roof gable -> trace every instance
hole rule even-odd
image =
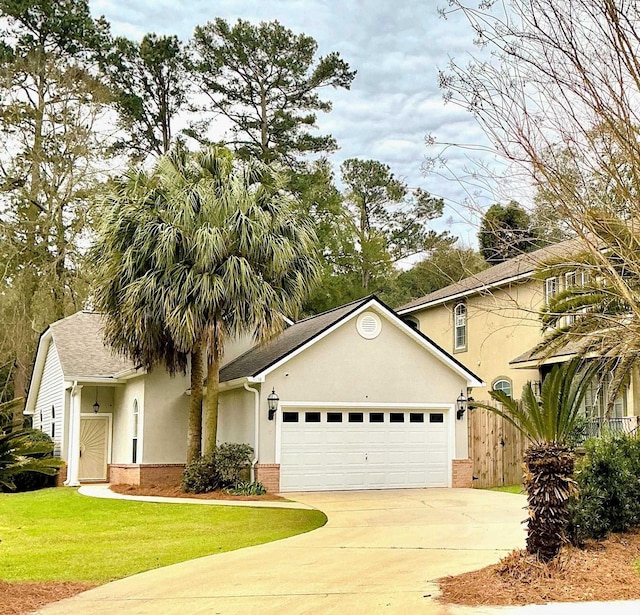
[[[261,379],[329,334],[367,309],[373,308],[393,324],[468,381],[469,386],[481,386],[483,383],[481,379],[420,331],[415,330],[402,320],[398,315],[375,296],[371,296],[366,298],[301,321],[266,343],[255,347],[222,368],[220,375],[220,382],[227,382],[242,378],[250,378]]]

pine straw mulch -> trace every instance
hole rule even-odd
[[[151,485],[142,487],[136,485],[117,484],[109,486],[112,491],[125,495],[155,496],[181,498],[189,498],[211,500],[260,501],[284,501],[285,498],[271,493],[267,493],[263,495],[239,496],[231,495],[221,490],[208,493],[198,494],[183,492],[179,486],[171,486]]]
[[[442,593],[438,601],[471,606],[489,605],[502,606],[564,602],[599,601],[640,599],[640,575],[634,563],[640,558],[640,531],[614,535],[606,540],[589,542],[583,550],[566,545],[555,560],[546,565],[529,555],[523,550],[513,552],[494,565],[457,576],[449,576],[438,580]]]
[[[49,603],[58,601],[95,587],[96,584],[67,582],[39,582],[11,583],[0,580],[0,615],[24,615],[43,607]]]

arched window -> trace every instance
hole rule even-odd
[[[138,400],[134,399],[133,405],[132,418],[132,463],[137,463],[138,451],[138,442],[139,420],[139,407]]]
[[[511,380],[505,377],[500,377],[493,382],[492,387],[493,391],[502,391],[511,398],[512,395],[512,384]]]
[[[467,350],[467,308],[464,303],[460,303],[455,306],[454,313],[454,350],[459,351]]]

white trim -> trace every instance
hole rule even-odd
[[[333,332],[340,327],[357,317],[366,310],[373,309],[406,333],[432,354],[449,366],[452,370],[465,379],[468,387],[477,387],[486,386],[483,381],[475,377],[459,364],[445,351],[437,348],[419,333],[388,310],[375,299],[371,299],[324,331],[262,371],[255,377],[257,382],[263,382],[266,376],[286,363],[305,350]]]
[[[76,382],[80,383],[84,385],[102,384],[115,385],[121,385],[126,383],[126,379],[118,379],[110,377],[97,377],[67,376],[65,373],[65,384],[68,389],[72,384],[72,382]]]
[[[265,379],[264,377],[242,377],[223,382],[220,383],[220,391],[230,390],[243,387],[245,383],[248,384],[259,384],[264,383]]]
[[[453,408],[455,404],[437,403],[422,403],[378,402],[314,402],[281,401],[278,408],[294,406],[304,408],[371,408],[376,409],[380,408],[399,409],[446,409]]]
[[[49,347],[52,341],[52,333],[49,327],[41,336],[39,340],[36,355],[32,372],[32,376],[26,400],[24,413],[32,416],[35,412],[35,406],[44,368]]]
[[[70,401],[69,428],[69,442],[67,458],[67,479],[63,482],[67,486],[79,486],[79,481],[78,477],[79,473],[80,441],[80,427],[82,396],[82,386],[75,382],[71,388]]]
[[[131,407],[132,411],[132,424],[131,447],[131,462],[136,464],[140,463],[139,459],[141,459],[142,438],[140,437],[141,431],[141,405],[137,396],[134,396],[133,402]],[[133,460],[133,448],[132,446],[134,437],[136,441],[136,461]]]
[[[461,298],[475,294],[479,294],[484,291],[491,290],[495,288],[499,288],[508,284],[533,277],[534,269],[532,271],[498,281],[494,283],[482,285],[466,291],[462,291],[442,298],[433,300],[413,307],[396,310],[399,315],[407,314]]]
[[[281,464],[281,453],[282,431],[282,407],[285,406],[286,407],[288,402],[283,402],[279,401],[277,411],[275,417],[276,417],[275,434],[275,464]]]

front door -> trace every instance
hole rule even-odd
[[[87,415],[81,417],[80,426],[80,448],[79,481],[107,481],[107,471],[110,417],[99,415]]]

